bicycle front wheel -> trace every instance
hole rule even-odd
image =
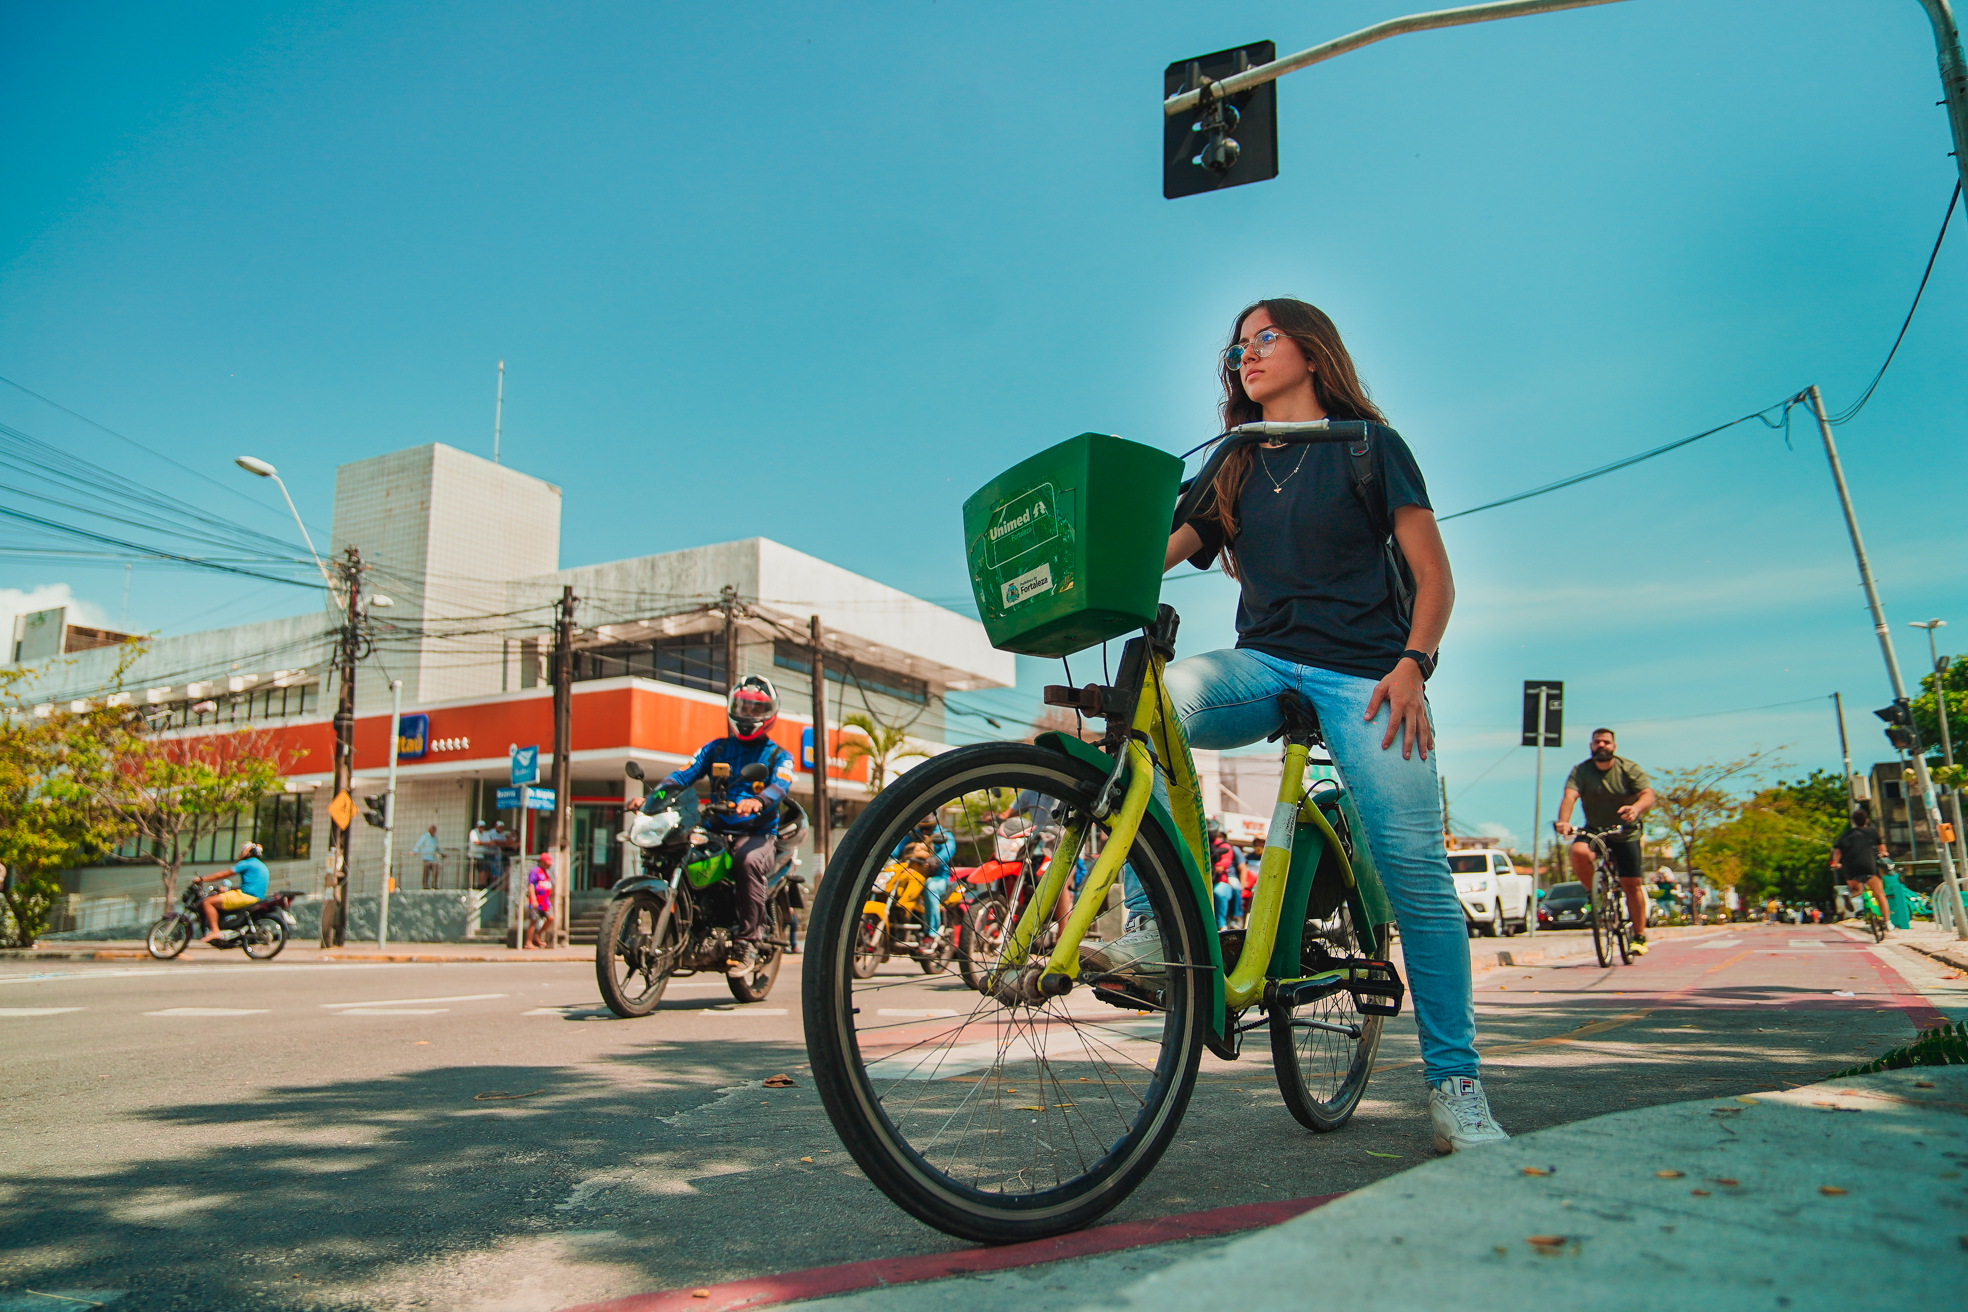
[[[1360,1012],[1354,994],[1343,989],[1301,1006],[1271,1008],[1269,1030],[1275,1072],[1286,1106],[1300,1123],[1317,1133],[1337,1130],[1353,1116],[1367,1085],[1385,1018]],[[1309,976],[1325,969],[1331,956],[1378,955],[1379,946],[1364,944],[1354,925],[1350,909],[1342,904],[1328,921],[1308,920],[1303,931],[1302,967]]]
[[[1102,779],[1097,769],[1033,744],[981,744],[934,757],[882,792],[849,832],[819,888],[803,981],[805,1029],[816,1087],[841,1140],[868,1178],[911,1215],[950,1234],[981,1242],[1029,1241],[1083,1227],[1119,1203],[1149,1172],[1175,1133],[1194,1083],[1201,1050],[1209,957],[1201,919],[1177,853],[1160,830],[1145,826],[1128,855],[1164,939],[1162,969],[1138,1000],[1102,1001],[1087,984],[1041,1002],[1007,1002],[972,989],[956,974],[921,975],[906,958],[863,975],[861,910],[889,854],[923,816],[935,813],[957,838],[960,858],[991,843],[996,822],[1015,806],[1063,830],[1084,824]]]
[[[1613,898],[1608,890],[1611,882],[1601,870],[1596,881],[1591,919],[1592,934],[1596,959],[1602,968],[1609,968],[1613,963],[1614,950],[1612,936],[1611,917],[1613,913]]]

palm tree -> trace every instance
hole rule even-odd
[[[869,713],[857,712],[846,715],[842,721],[842,730],[854,730],[861,734],[860,738],[843,738],[840,749],[841,756],[848,766],[865,757],[868,762],[868,788],[871,796],[881,791],[894,764],[903,759],[929,757],[929,752],[909,745],[907,726],[889,725]]]

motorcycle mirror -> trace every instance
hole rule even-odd
[[[744,781],[752,783],[761,783],[768,779],[770,772],[767,766],[761,763],[751,763],[743,766],[740,771],[740,776]]]
[[[631,760],[624,765],[624,772],[627,777],[632,779],[641,780],[646,776],[638,762]]]

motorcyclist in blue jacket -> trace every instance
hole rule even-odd
[[[763,938],[766,915],[766,882],[775,859],[779,809],[795,778],[794,758],[767,735],[779,711],[776,691],[769,679],[751,674],[731,688],[726,705],[730,735],[704,744],[688,764],[663,778],[643,805],[644,813],[655,814],[665,796],[690,787],[717,763],[731,766],[728,778],[714,785],[713,801],[734,802],[734,811],[709,813],[703,819],[704,827],[728,837],[739,904],[739,928],[727,960],[728,974],[737,979],[750,975],[756,967],[757,945]],[[759,790],[740,777],[743,766],[757,763],[768,769],[766,786]]]

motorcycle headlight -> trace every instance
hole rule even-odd
[[[665,811],[654,815],[639,815],[634,818],[626,835],[628,842],[637,847],[647,849],[661,846],[679,824],[679,815],[674,811]]]

